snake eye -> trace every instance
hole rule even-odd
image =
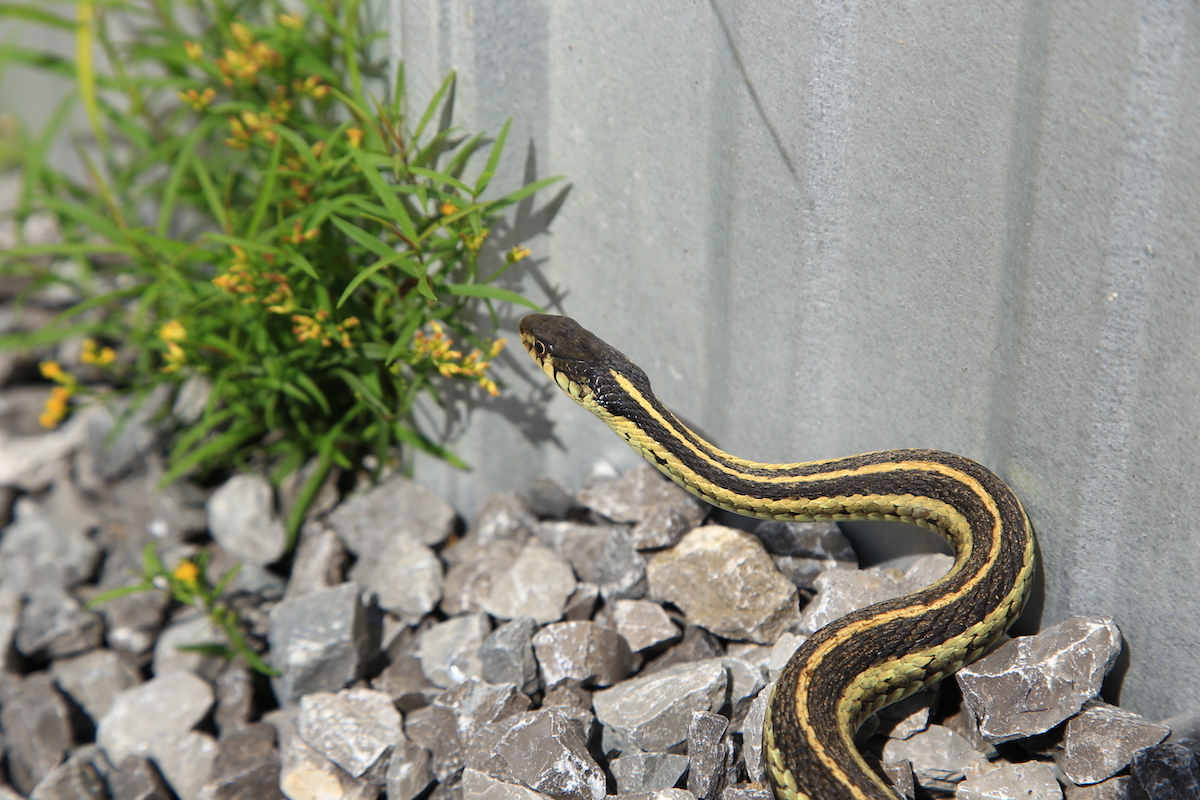
[[[535,354],[539,357],[544,357],[547,353],[547,349],[544,343],[539,340],[535,340],[534,345]]]

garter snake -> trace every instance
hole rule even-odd
[[[1032,530],[1017,498],[1001,479],[974,461],[950,453],[919,449],[891,450],[829,460],[787,464],[762,464],[726,454],[687,428],[653,394],[646,374],[613,348],[567,317],[533,314],[520,321],[521,342],[544,372],[579,404],[596,415],[638,452],[682,487],[717,507],[752,517],[789,520],[877,519],[904,522],[934,530],[951,544],[956,560],[947,575],[921,591],[861,609],[832,622],[804,641],[776,681],[764,723],[763,748],[768,777],[777,800],[894,800],[896,794],[855,747],[854,733],[873,712],[938,681],[980,656],[1001,637],[1020,612],[1028,595],[1035,558]]]

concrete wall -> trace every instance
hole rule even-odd
[[[447,70],[459,70],[456,119],[469,130],[497,130],[508,115],[516,117],[501,186],[515,188],[524,176],[567,175],[571,188],[559,206],[552,191],[522,209],[500,242],[525,241],[535,252],[511,283],[602,336],[646,369],[663,401],[732,453],[763,460],[795,460],[906,446],[943,448],[981,460],[1012,482],[1037,527],[1045,568],[1042,624],[1074,614],[1113,614],[1128,640],[1122,703],[1155,719],[1200,706],[1200,284],[1200,6],[1193,0],[1034,0],[998,3],[679,0],[556,3],[549,0],[392,0],[391,38],[415,96],[425,98]],[[636,456],[527,364],[513,336],[503,399],[474,408],[456,448],[475,468],[464,475],[422,461],[418,474],[468,509],[490,490],[520,487],[541,471],[575,487],[597,458],[625,468]],[[521,313],[504,318],[510,334]]]

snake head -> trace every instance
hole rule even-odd
[[[611,396],[616,373],[649,388],[649,382],[642,370],[632,363],[621,353],[568,317],[543,314],[531,314],[521,320],[519,330],[523,346],[542,370],[576,401],[593,411],[597,411],[596,405],[605,406],[605,399]]]

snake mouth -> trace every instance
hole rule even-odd
[[[581,352],[586,353],[593,341],[600,341],[568,317],[542,314],[531,314],[523,318],[518,326],[523,347],[545,374],[576,401],[582,403],[591,397],[593,392],[586,374],[586,360],[580,357]]]

